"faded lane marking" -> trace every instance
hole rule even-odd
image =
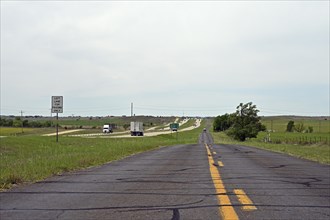
[[[242,210],[247,211],[252,211],[257,210],[256,205],[255,207],[251,199],[248,197],[244,191],[245,190],[239,189],[235,189],[234,192],[236,195],[239,201],[243,206],[242,205]]]
[[[207,151],[210,170],[211,175],[215,188],[217,195],[218,202],[220,206],[219,209],[220,214],[223,220],[237,220],[239,219],[237,214],[234,209],[227,194],[227,192],[223,183],[219,172],[216,166],[213,165],[214,161],[209,148],[206,144],[205,146]]]

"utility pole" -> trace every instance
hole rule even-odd
[[[21,109],[20,114],[21,112],[21,121],[22,133],[24,133],[23,128],[23,113],[24,113]]]
[[[133,103],[131,103],[131,117],[133,117]]]
[[[57,119],[56,128],[56,141],[58,144],[58,126],[59,128],[58,119],[58,113],[56,113],[56,121]]]
[[[271,130],[273,133],[273,120],[271,120]]]

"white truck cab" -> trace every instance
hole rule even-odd
[[[112,127],[110,124],[105,124],[103,127],[103,133],[112,133],[113,132]]]

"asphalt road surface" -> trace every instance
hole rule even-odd
[[[280,154],[261,150],[249,147],[225,145],[213,145],[211,136],[205,132],[200,136],[198,144],[166,147],[132,156],[125,159],[82,171],[53,177],[41,182],[26,186],[22,186],[0,194],[0,219],[114,219],[168,219],[172,220],[191,219],[330,219],[330,167]]]

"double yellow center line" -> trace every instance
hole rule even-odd
[[[219,211],[221,215],[224,220],[237,220],[239,219],[231,203],[224,185],[219,172],[218,173],[218,169],[214,165],[214,161],[210,150],[208,146],[208,145],[205,144],[206,149],[207,149],[209,165],[211,176],[218,196],[217,197],[219,204],[220,204]]]
[[[207,144],[205,144],[208,156],[209,166],[210,171],[213,182],[216,190],[217,196],[218,201],[220,206],[219,209],[220,214],[223,220],[238,220],[239,218],[234,208],[233,207],[229,198],[223,182],[221,178],[221,177],[214,160],[212,156],[211,151]],[[245,211],[252,211],[257,209],[253,204],[253,203],[248,197],[242,189],[235,189],[234,192],[236,195],[240,203],[243,205],[242,210]],[[218,160],[218,164],[219,168],[224,166],[222,162]],[[213,152],[214,156],[217,153]]]

